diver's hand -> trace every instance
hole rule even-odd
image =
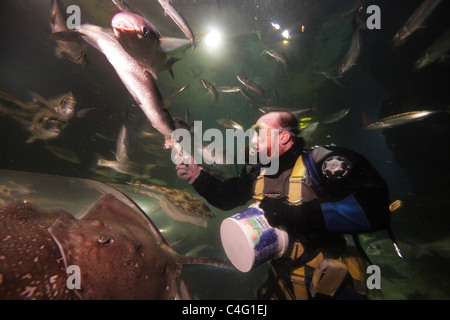
[[[180,179],[187,180],[189,184],[192,184],[199,175],[200,173],[201,167],[196,164],[178,164],[180,165],[176,165],[177,174]]]
[[[192,184],[199,175],[202,168],[197,164],[194,163],[194,159],[190,156],[186,157],[185,155],[185,157],[181,163],[176,165],[177,176],[181,179],[184,180],[188,181],[189,184]]]
[[[295,233],[306,234],[316,232],[324,232],[326,229],[324,218],[320,203],[318,199],[314,199],[310,201],[304,202],[299,206],[289,205],[281,200],[266,197],[260,202],[259,206],[264,212],[264,214],[269,224],[274,227],[284,227],[289,233]]]
[[[266,197],[264,197],[258,206],[264,211],[264,214],[268,222],[272,227],[287,226],[292,223],[293,218],[290,206],[286,204],[279,199],[275,199]]]

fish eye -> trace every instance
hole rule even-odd
[[[114,241],[112,240],[114,239],[112,239],[107,235],[102,235],[97,239],[97,243],[100,245],[104,246],[109,244]]]
[[[148,36],[150,32],[148,27],[144,26],[142,29],[142,33],[144,37],[147,37]]]

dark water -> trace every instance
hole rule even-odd
[[[179,0],[173,2],[183,14],[198,37],[216,26],[226,35],[221,46],[214,51],[201,42],[195,50],[177,51],[173,56],[182,59],[174,65],[175,80],[166,71],[159,75],[157,84],[163,96],[188,83],[189,87],[177,96],[170,109],[172,116],[182,117],[186,108],[190,113],[190,120],[202,121],[203,129],[219,127],[215,121],[219,119],[233,119],[248,129],[261,114],[257,107],[263,106],[293,109],[314,108],[310,122],[318,121],[341,109],[350,108],[348,116],[332,124],[320,124],[309,145],[334,144],[352,149],[365,155],[385,178],[389,186],[392,200],[402,199],[404,207],[392,215],[393,228],[400,242],[417,249],[403,262],[388,254],[371,257],[381,268],[383,278],[382,289],[370,293],[374,299],[450,299],[450,280],[447,271],[450,266],[449,201],[450,114],[445,112],[413,123],[386,130],[364,130],[364,122],[373,122],[385,116],[416,110],[441,110],[449,107],[449,60],[437,61],[416,72],[412,71],[413,64],[434,41],[450,27],[448,18],[449,2],[443,1],[426,21],[425,26],[412,34],[402,45],[395,49],[390,46],[390,39],[420,4],[422,0],[368,1],[335,1],[327,0],[303,1]],[[109,159],[114,159],[115,139],[124,120],[125,109],[129,108],[128,125],[132,160],[144,164],[156,164],[151,177],[168,186],[194,192],[186,183],[177,179],[169,154],[157,148],[157,154],[145,151],[145,146],[160,147],[161,141],[141,137],[142,130],[152,132],[151,126],[103,55],[91,47],[86,48],[90,64],[85,68],[55,56],[55,41],[49,37],[49,1],[1,1],[0,2],[0,89],[25,102],[31,101],[27,87],[48,99],[71,90],[77,100],[77,109],[92,108],[85,117],[72,119],[59,138],[47,141],[49,145],[70,149],[79,155],[81,163],[75,164],[57,157],[46,149],[44,140],[24,144],[29,135],[12,117],[0,116],[0,169],[45,173],[71,177],[92,178],[114,183],[125,183],[129,176],[105,176],[94,172],[97,154]],[[377,5],[381,10],[381,29],[361,31],[362,49],[356,65],[341,77],[339,86],[317,72],[335,73],[350,44],[354,27],[353,18],[355,10],[362,6],[361,18],[369,18],[364,12],[368,5]],[[217,103],[210,105],[210,98],[198,79],[205,79],[217,86],[240,85],[235,76],[242,72],[267,91],[265,98],[250,102],[238,93],[220,95]],[[156,25],[163,36],[183,37],[182,33],[170,19],[164,16],[157,1],[128,1]],[[116,9],[107,1],[73,1],[63,3],[80,5],[82,22],[109,27],[109,21]],[[217,283],[221,290],[214,290],[199,281],[193,284],[200,298],[248,298],[233,294],[236,289],[222,282],[223,276]],[[212,246],[221,250],[217,233],[219,222],[232,213],[213,210],[218,215],[216,226],[200,236],[193,247],[211,239]],[[287,58],[288,69],[261,53],[265,49],[277,50]],[[246,293],[253,290],[245,274],[228,274],[230,280],[246,281]],[[366,245],[387,237],[381,233],[363,239]],[[291,30],[291,39],[284,45],[280,33],[285,28]],[[187,281],[203,270],[188,267]],[[218,168],[227,176],[235,174],[235,167]],[[260,278],[260,272],[247,274],[248,278]],[[281,30],[275,30],[270,22],[280,23]],[[100,139],[99,134],[107,135],[111,140]],[[207,270],[213,278],[215,270]]]

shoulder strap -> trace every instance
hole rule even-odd
[[[253,199],[260,201],[264,198],[264,178],[265,170],[264,168],[260,170],[260,174],[257,176],[255,186],[254,188]]]
[[[288,202],[292,205],[300,205],[303,199],[302,196],[302,183],[304,182],[306,169],[303,158],[303,153],[297,160],[294,166],[293,171],[289,179],[289,187]]]

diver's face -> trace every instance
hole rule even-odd
[[[258,128],[258,134],[256,137],[257,152],[261,155],[261,154],[265,155],[270,158],[274,157],[279,156],[279,125],[277,121],[271,117],[263,117],[258,120],[256,124]]]

